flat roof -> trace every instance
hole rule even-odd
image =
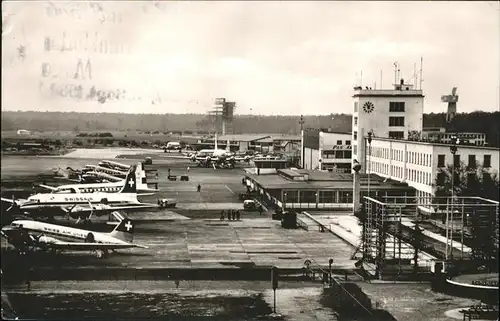
[[[218,141],[228,141],[226,140],[235,141],[243,141],[248,142],[258,140],[270,136],[266,134],[232,134],[230,135],[222,135],[217,137]],[[210,140],[215,140],[214,138],[210,138]]]
[[[226,140],[235,141],[242,141],[249,142],[253,141],[266,142],[272,142],[276,140],[282,140],[286,141],[301,140],[301,136],[297,135],[290,135],[271,133],[251,133],[249,134],[234,134],[222,135],[217,137],[218,141],[228,141]],[[215,138],[208,138],[207,140],[215,140]]]
[[[399,139],[395,139],[380,137],[372,137],[373,140],[389,141],[396,142],[415,144],[426,145],[437,146],[446,147],[450,147],[451,145],[452,144],[441,143],[431,142],[412,140]],[[465,145],[458,144],[457,147],[460,148],[467,148],[478,149],[489,150],[500,151],[499,147],[486,146],[468,145],[463,144]],[[364,137],[367,138],[367,136]]]
[[[339,189],[352,190],[353,186],[353,174],[344,174],[319,172],[315,173],[309,172],[309,180],[305,181],[299,181],[289,180],[277,174],[265,174],[259,175],[247,173],[246,176],[252,179],[264,188],[269,189]],[[406,184],[391,180],[383,181],[386,179],[374,174],[370,174],[370,188],[376,190],[384,189],[385,190],[394,190],[404,188],[412,189]],[[368,185],[368,175],[364,174],[361,174],[361,188],[366,189]],[[323,177],[323,179],[317,179]]]
[[[383,89],[358,89],[352,97],[424,97],[422,90],[409,89],[409,90],[384,89]],[[405,86],[407,85],[402,85]]]

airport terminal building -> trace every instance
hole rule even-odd
[[[300,136],[292,135],[268,134],[232,134],[228,135],[224,135],[218,136],[218,147],[225,149],[228,141],[229,141],[231,151],[236,152],[241,152],[252,151],[266,153],[292,153],[300,149],[301,141]],[[196,144],[191,144],[198,149],[209,148],[214,148],[215,138],[200,139]]]
[[[257,192],[265,203],[282,209],[319,210],[336,210],[353,211],[353,174],[347,173],[343,174],[331,172],[325,172],[297,169],[259,170],[255,168],[246,169],[244,181],[249,191]],[[373,174],[368,178],[368,174],[360,174],[361,196],[367,195],[369,189],[371,195],[384,196],[415,196],[415,190],[406,184],[399,182],[382,178]]]
[[[422,90],[417,90],[402,81],[391,89],[376,89],[358,87],[354,88],[352,130],[348,138],[343,133],[314,132],[310,130],[303,132],[303,147],[302,167],[310,169],[332,170],[325,152],[330,150],[329,145],[336,148],[334,162],[339,163],[347,154],[332,141],[350,147],[349,172],[352,172],[351,166],[356,159],[361,165],[361,173],[370,173],[391,181],[404,183],[415,189],[419,203],[429,203],[435,192],[435,184],[440,169],[445,169],[450,165],[458,166],[464,165],[473,172],[479,165],[492,174],[499,174],[500,148],[484,146],[486,136],[475,133],[447,133],[440,129],[437,135],[423,129],[423,110],[424,96]],[[452,135],[460,139],[455,156],[451,153],[450,144]],[[371,140],[367,139],[371,133]],[[337,171],[340,166],[336,164]]]

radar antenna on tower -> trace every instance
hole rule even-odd
[[[457,87],[453,87],[451,94],[452,95],[444,95],[441,97],[441,101],[444,102],[448,103],[447,113],[446,116],[447,130],[451,129],[453,121],[456,115],[457,109],[457,104],[459,96],[456,94],[457,90]]]

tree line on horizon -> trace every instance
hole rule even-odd
[[[76,133],[80,132],[111,131],[142,131],[157,131],[165,133],[176,131],[190,131],[213,132],[215,127],[214,121],[205,114],[139,114],[105,113],[51,112],[20,111],[2,111],[1,125],[3,131],[9,131],[23,129],[34,131],[71,131]],[[300,116],[235,115],[231,133],[239,134],[244,133],[272,133],[296,135],[300,134]],[[477,111],[470,113],[458,113],[454,121],[454,130],[462,132],[481,132],[486,134],[490,146],[500,146],[500,133],[498,125],[500,121],[500,112],[487,112]],[[332,114],[330,115],[303,115],[303,128],[330,128],[334,131],[343,132],[352,132],[352,114]],[[446,127],[446,113],[441,113],[424,114],[423,121],[424,127]]]

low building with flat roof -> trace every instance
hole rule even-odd
[[[275,206],[284,210],[289,208],[304,210],[353,210],[353,174],[347,174],[294,169],[278,169],[273,172],[259,172],[254,168],[246,169],[244,181],[249,191],[257,192],[265,203]],[[368,195],[368,189],[372,196],[415,196],[415,190],[406,184],[374,175],[360,174],[361,196]]]
[[[301,137],[298,135],[270,134],[263,133],[261,134],[236,134],[222,135],[217,137],[219,148],[225,148],[229,140],[231,150],[233,151],[244,152],[249,150],[257,152],[272,153],[280,152],[281,153],[298,151],[300,149]],[[211,138],[200,139],[197,143],[192,145],[202,148],[213,148],[215,141],[215,137],[209,137]]]

